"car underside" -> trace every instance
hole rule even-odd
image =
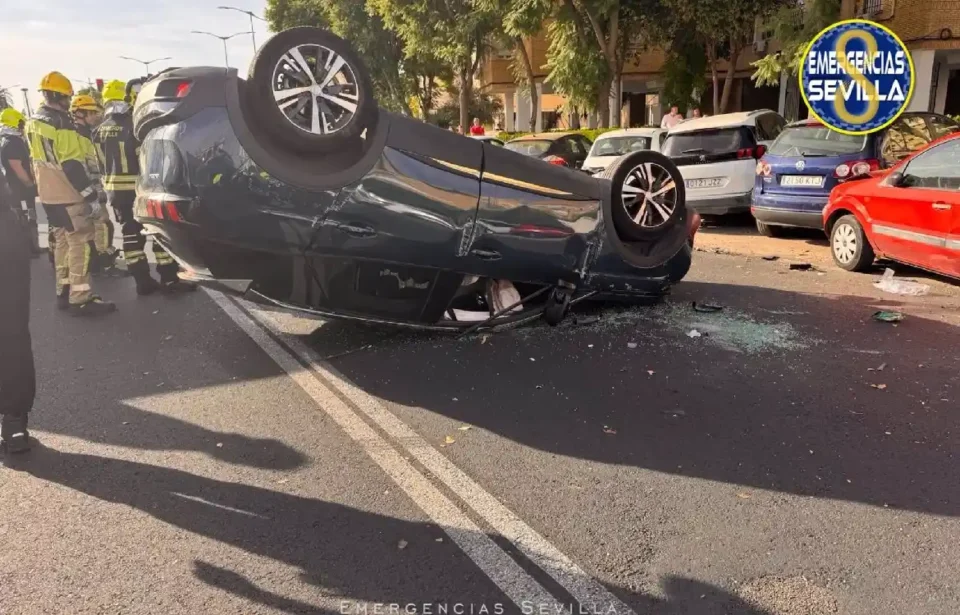
[[[588,299],[647,300],[661,296],[689,270],[698,217],[686,211],[681,175],[667,158],[649,151],[623,156],[598,179],[376,108],[363,65],[345,42],[324,30],[298,28],[280,33],[262,47],[246,80],[233,70],[204,67],[166,70],[144,83],[134,111],[135,130],[141,142],[141,171],[136,212],[149,233],[181,263],[183,277],[247,293],[260,300],[321,315],[430,329],[471,330],[529,321],[542,316],[556,324],[573,304]]]

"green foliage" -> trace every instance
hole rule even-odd
[[[682,113],[686,113],[688,107],[699,105],[699,93],[703,91],[706,84],[706,74],[709,68],[704,46],[697,40],[695,33],[688,29],[680,29],[675,34],[668,49],[663,69],[664,85],[660,93],[661,103],[666,107],[676,104]]]
[[[549,44],[547,68],[549,72],[547,79],[552,85],[555,91],[567,97],[570,104],[582,109],[595,109],[602,84],[609,83],[609,68],[597,46],[588,44],[588,40],[579,29],[574,17],[567,16],[551,23],[548,28]]]
[[[792,3],[779,8],[768,21],[773,36],[781,45],[780,51],[770,54],[751,64],[756,70],[752,77],[758,86],[779,84],[781,74],[785,71],[792,76],[797,74],[807,45],[822,29],[839,20],[841,0],[807,0],[802,7]]]
[[[499,97],[479,92],[472,92],[467,114],[471,121],[475,117],[480,119],[482,124],[489,125],[493,123],[494,119],[502,110],[502,103]],[[451,96],[446,103],[438,108],[430,122],[444,128],[460,125],[459,91],[454,87],[450,87]]]
[[[298,26],[311,26],[325,28],[329,28],[329,23],[324,8],[324,0],[267,0],[266,17],[272,31],[279,31]]]

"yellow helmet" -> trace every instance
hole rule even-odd
[[[0,114],[0,125],[15,129],[19,129],[20,124],[26,120],[22,113],[12,108],[5,108]]]
[[[124,101],[126,94],[126,85],[124,82],[117,80],[113,80],[106,84],[102,92],[102,98],[104,102],[120,102]]]
[[[41,81],[39,89],[42,91],[58,93],[68,97],[73,96],[74,92],[72,85],[69,79],[62,74],[54,71],[45,75]]]
[[[69,112],[74,113],[79,110],[90,111],[100,111],[101,107],[92,96],[84,94],[78,94],[72,99]]]

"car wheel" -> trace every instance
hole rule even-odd
[[[781,237],[784,235],[782,227],[767,224],[756,219],[756,227],[758,232],[762,235],[768,237]]]
[[[612,217],[614,226],[619,236],[624,240],[641,241],[648,240],[662,235],[676,224],[685,211],[685,188],[683,179],[676,165],[664,155],[650,151],[641,151],[621,157],[608,167],[600,176],[609,178],[613,182],[612,201]]]
[[[830,238],[831,251],[835,263],[840,267],[848,271],[855,271],[860,272],[865,271],[871,267],[875,259],[875,253],[866,236],[862,227],[854,215],[845,215],[837,220],[831,229]]]
[[[297,27],[280,32],[259,49],[249,72],[250,100],[256,121],[280,143],[296,151],[306,153],[328,153],[341,148],[359,139],[375,117],[376,104],[368,70],[347,42],[326,30],[309,27]]]

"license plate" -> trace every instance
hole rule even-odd
[[[709,178],[707,179],[694,179],[686,180],[686,188],[690,189],[711,188],[723,186],[723,178]]]
[[[821,176],[788,175],[781,177],[780,184],[784,186],[822,187],[825,179]]]

